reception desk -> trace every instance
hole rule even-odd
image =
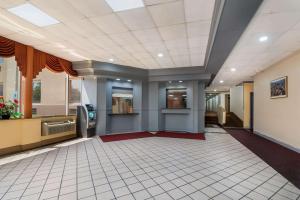
[[[39,118],[27,119],[5,120],[0,120],[0,134],[1,138],[0,143],[0,155],[4,155],[7,154],[35,148],[38,147],[57,142],[62,141],[76,137],[76,127],[75,130],[43,136],[42,135],[42,122],[52,122],[64,120],[76,120],[76,116],[63,116],[59,117],[51,117]]]

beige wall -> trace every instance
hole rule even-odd
[[[300,52],[291,56],[275,64],[269,68],[255,76],[254,83],[254,131],[288,145],[294,148],[300,152],[300,129],[299,127],[300,119]],[[270,82],[275,79],[279,78],[284,76],[288,76],[288,97],[286,98],[270,99]]]
[[[237,115],[242,121],[244,117],[243,104],[243,86],[241,85],[242,86],[238,86],[231,88],[230,89],[230,111],[232,112],[236,115]]]

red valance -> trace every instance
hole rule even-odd
[[[77,76],[77,72],[72,69],[72,63],[68,61],[49,54],[38,50],[34,49],[33,64],[33,78],[35,78],[42,70],[45,67],[53,72],[64,72],[64,71],[68,74],[72,76]],[[15,56],[15,59],[19,68],[19,69],[24,77],[26,77],[27,65],[27,46],[6,38],[0,36],[0,56],[4,57],[8,57]]]

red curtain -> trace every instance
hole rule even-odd
[[[57,57],[38,50],[34,49],[33,68],[33,78],[35,78],[42,70],[45,67],[53,72],[57,72],[56,73],[65,71],[68,75],[73,76],[78,76],[77,72],[72,69],[72,63],[66,60]],[[26,73],[27,69],[26,70],[27,62],[27,46],[6,38],[0,36],[0,56],[4,57],[8,57],[15,56],[15,59],[19,68],[19,69],[24,77],[26,77]]]

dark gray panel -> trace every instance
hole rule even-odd
[[[215,36],[213,44],[206,67],[206,72],[213,74],[213,78],[217,73],[224,63],[235,45],[253,17],[263,0],[226,0],[223,7],[222,13],[220,17],[218,27]]]

